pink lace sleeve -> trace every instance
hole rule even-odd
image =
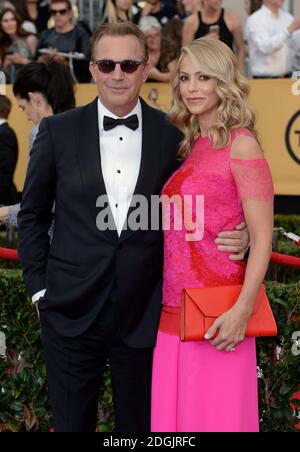
[[[231,158],[231,169],[238,190],[239,196],[241,200],[248,199],[268,201],[273,199],[274,195],[274,189],[273,182],[269,166],[267,160],[263,158],[262,159],[246,160]]]

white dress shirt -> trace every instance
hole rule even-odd
[[[300,71],[300,30],[297,30],[297,31],[293,33],[291,41],[291,46],[293,50],[294,54],[293,67],[293,71]]]
[[[6,119],[0,119],[0,126],[8,122],[7,121]]]
[[[260,9],[251,15],[247,20],[245,30],[245,37],[248,43],[249,51],[249,63],[252,76],[277,77],[283,76],[291,72],[293,57],[292,51],[288,43],[289,39],[289,35],[287,29],[294,19],[291,14],[279,10],[278,17],[269,9],[264,4]]]
[[[105,115],[115,119],[120,118],[111,112],[98,100],[98,116],[101,164],[99,171],[102,171],[105,186],[118,234],[120,236],[128,211],[138,178],[140,168],[142,148],[142,114],[140,101],[138,100],[137,104],[133,110],[125,117],[137,114],[139,122],[138,128],[134,131],[123,125],[114,128],[106,132],[103,127],[103,119]],[[32,296],[32,303],[36,302],[45,295],[46,289],[43,289]]]
[[[111,130],[105,131],[103,127],[103,117],[108,116],[117,119],[117,116],[104,107],[104,105],[98,99],[98,111],[99,131],[101,162],[103,177],[110,206],[116,226],[119,237],[123,227],[136,185],[140,169],[142,145],[142,118],[141,105],[139,100],[135,107],[126,117],[136,114],[139,120],[139,127],[134,131],[124,125],[120,125]]]

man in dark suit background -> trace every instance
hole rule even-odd
[[[160,195],[163,186],[177,166],[176,154],[181,135],[167,120],[163,113],[148,106],[139,96],[139,91],[148,74],[148,53],[145,37],[137,27],[129,23],[105,24],[94,34],[90,70],[98,89],[98,98],[89,105],[44,120],[32,150],[19,219],[20,255],[23,266],[25,282],[33,301],[37,303],[40,316],[50,398],[53,406],[55,431],[95,431],[98,395],[103,371],[108,358],[110,363],[115,412],[116,431],[130,432],[149,431],[152,353],[160,315],[163,256],[163,236],[161,230],[127,227],[130,214],[134,211],[133,199],[135,195],[142,195],[149,203],[152,195]],[[52,207],[55,200],[55,218],[53,241],[49,244],[48,229],[52,220]],[[104,211],[108,212],[108,228],[104,228],[98,220]],[[239,246],[243,234],[235,231],[232,243]],[[109,195],[106,205],[98,196]],[[229,249],[234,252],[238,248],[234,246]]]
[[[14,174],[18,158],[18,144],[15,132],[8,126],[7,120],[11,110],[11,102],[5,95],[0,95],[0,204],[7,205],[15,203],[17,200],[17,191],[13,181]]]

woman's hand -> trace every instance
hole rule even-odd
[[[6,222],[8,219],[8,208],[7,206],[4,206],[0,207],[0,223],[2,222]]]
[[[7,56],[6,59],[12,64],[17,64],[24,65],[28,63],[30,61],[22,57],[19,53],[15,52]]]
[[[211,344],[216,347],[217,350],[233,351],[235,346],[244,340],[248,320],[251,313],[248,309],[239,306],[238,301],[234,306],[219,317],[209,329],[203,338],[210,340]],[[214,337],[218,331],[217,337]]]
[[[54,59],[52,60],[56,62],[64,65],[67,66],[69,65],[69,60],[66,58],[60,55],[55,55],[51,58]]]
[[[50,61],[55,61],[57,62],[66,65],[67,67],[69,63],[69,59],[57,54],[58,53],[58,49],[51,47],[50,47],[46,50],[49,52],[41,54],[38,59],[38,62],[46,63]]]

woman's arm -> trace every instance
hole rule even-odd
[[[2,223],[6,223],[6,224],[15,228],[17,228],[17,218],[20,208],[20,204],[15,204],[17,205],[5,206],[0,207],[0,224]]]
[[[29,49],[32,56],[32,59],[36,54],[37,47],[38,43],[38,40],[35,35],[29,35],[26,39],[27,44]]]
[[[225,10],[225,19],[228,23],[228,25],[233,35],[235,47],[236,47],[238,62],[239,68],[242,73],[244,72],[245,56],[246,53],[245,46],[240,18],[236,12],[231,10]]]
[[[164,82],[166,83],[170,82],[171,77],[171,73],[169,72],[164,73],[160,71],[155,67],[152,67],[149,72],[148,77],[148,79],[151,79],[156,80],[160,82]]]
[[[272,249],[273,219],[273,209],[272,182],[266,161],[263,157],[262,150],[254,138],[241,136],[233,143],[231,154],[233,167],[238,166],[233,171],[238,190],[239,190],[250,237],[250,252],[243,287],[239,297],[234,306],[217,319],[214,324],[208,331],[205,338],[210,340],[219,329],[217,337],[210,342],[219,350],[230,350],[244,339],[248,320],[252,312],[254,303],[267,269]],[[243,171],[239,173],[239,165]],[[245,194],[245,190],[249,190],[249,194]],[[251,187],[251,183],[256,185]]]
[[[197,14],[193,14],[187,18],[184,22],[183,28],[182,31],[182,46],[188,44],[193,41],[199,24],[198,23],[198,16]]]

